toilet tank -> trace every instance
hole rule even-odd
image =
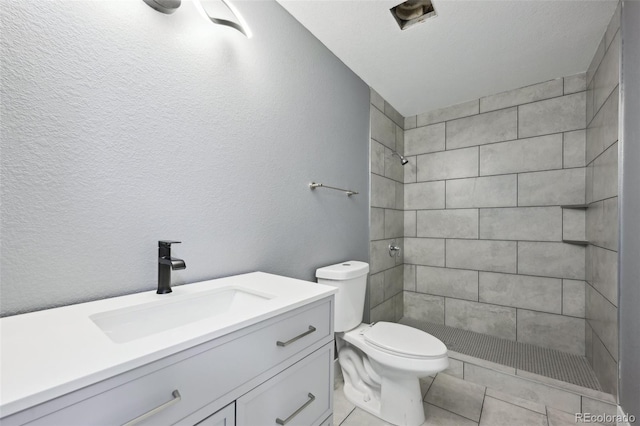
[[[367,275],[369,271],[369,267],[368,263],[357,261],[348,261],[320,268],[316,270],[316,276],[318,283],[331,286],[338,288],[338,292],[335,296],[335,332],[341,332],[350,330],[362,323],[367,279]]]

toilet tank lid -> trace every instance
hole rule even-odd
[[[358,261],[347,261],[344,262],[320,268],[316,270],[316,277],[319,278],[333,280],[346,280],[359,277],[365,275],[369,272],[369,263]]]

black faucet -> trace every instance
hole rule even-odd
[[[159,252],[158,263],[158,285],[157,294],[162,294],[171,293],[171,270],[181,270],[187,268],[184,260],[171,257],[171,244],[181,243],[178,241],[158,241]]]

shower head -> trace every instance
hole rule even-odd
[[[395,155],[399,157],[403,166],[407,164],[409,162],[406,158],[395,151],[392,151],[392,155]]]

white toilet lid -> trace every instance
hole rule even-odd
[[[366,342],[371,345],[393,353],[412,357],[427,358],[439,358],[447,355],[447,349],[443,342],[431,335],[421,330],[400,324],[385,322],[377,322],[372,326],[365,329],[362,333]]]

